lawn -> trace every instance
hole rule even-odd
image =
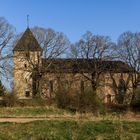
[[[98,137],[103,138],[105,139],[103,140],[131,140],[135,139],[136,140],[140,140],[140,122],[134,122],[106,121],[96,121],[98,122],[92,121],[34,121],[36,122],[22,123],[0,123],[0,139],[5,140],[93,140]]]

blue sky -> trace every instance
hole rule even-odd
[[[140,31],[140,0],[0,0],[0,16],[4,16],[12,25],[16,27],[17,32],[23,32],[26,28],[26,15],[29,14],[30,16],[30,25],[31,27],[35,26],[39,26],[47,28],[50,27],[58,31],[64,32],[72,42],[77,41],[81,36],[83,34],[89,29],[93,34],[110,35],[114,42],[122,32],[130,30],[134,32],[136,31]]]
[[[47,28],[51,27],[57,31],[62,31],[67,35],[71,42],[75,42],[79,40],[82,35],[88,30],[94,34],[107,35],[111,37],[113,41],[117,41],[118,36],[123,32],[129,30],[133,32],[140,32],[140,0],[0,0],[0,15],[6,18],[16,29],[17,33],[23,32],[27,28],[26,19],[26,15],[29,14],[30,16],[30,27],[38,26],[42,27]]]
[[[94,34],[107,35],[111,37],[113,41],[116,41],[119,35],[123,32],[129,30],[133,32],[140,31],[140,0],[0,0],[0,15],[6,18],[12,25],[16,27],[17,33],[24,31],[26,28],[26,15],[29,14],[30,16],[30,27],[39,26],[47,28],[50,27],[58,31],[62,31],[67,35],[71,42],[74,42],[80,39],[81,35],[85,33],[88,30]]]

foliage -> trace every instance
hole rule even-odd
[[[109,140],[129,139],[134,140],[132,139],[136,139],[138,140],[140,137],[140,133],[139,135],[140,129],[140,123],[138,122],[129,122],[109,121],[99,121],[95,122],[91,121],[73,121],[71,120],[67,121],[61,120],[63,121],[38,121],[22,124],[24,123],[0,123],[0,139],[21,140],[29,139],[40,140],[72,140],[70,139],[77,140],[90,140],[100,138],[108,140]]]

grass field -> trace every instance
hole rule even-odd
[[[2,107],[4,108],[0,108],[0,117],[16,117],[20,116],[31,117],[41,116],[44,117],[48,115],[61,115],[68,114],[72,114],[72,113],[65,110],[54,107],[12,107],[14,108],[8,107]]]
[[[18,119],[21,117],[40,117],[38,118],[43,117],[44,118],[49,117],[49,119],[47,120],[27,122],[22,124],[19,120],[19,123],[11,122],[0,122],[0,140],[140,140],[140,114],[136,119],[136,115],[134,116],[130,113],[125,116],[124,114],[111,114],[95,116],[92,114],[81,114],[75,113],[65,110],[51,106],[49,107],[26,107],[0,108],[0,119],[5,118],[13,118]],[[127,119],[127,115],[131,118],[129,119],[128,117]]]
[[[100,121],[96,122],[92,121],[34,121],[36,122],[22,123],[0,123],[0,139],[3,140],[92,140],[102,138],[105,140],[140,140],[140,122],[128,122],[108,121]]]

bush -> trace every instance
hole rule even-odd
[[[133,101],[132,99],[132,104],[131,104],[133,109],[139,111],[140,111],[140,89],[136,89],[134,95],[135,95]]]
[[[107,104],[107,111],[110,112],[118,112],[119,113],[128,111],[129,107],[129,106],[124,104],[120,104],[110,103],[112,104]]]
[[[39,96],[36,97],[32,99],[31,100],[31,105],[34,106],[43,106],[47,105],[47,101],[44,99],[43,99]]]
[[[101,101],[95,93],[91,90],[87,90],[82,93],[77,92],[79,91],[73,90],[61,90],[63,89],[56,91],[56,103],[58,107],[63,108],[69,109],[73,111],[88,112],[95,112],[99,111],[102,105]]]
[[[19,99],[17,103],[17,106],[25,107],[29,106],[33,107],[40,106],[44,106],[48,105],[48,104],[46,100],[41,98],[42,97],[33,97],[35,98],[25,99]]]
[[[58,107],[62,108],[66,108],[68,104],[68,94],[67,96],[68,92],[68,91],[60,89],[56,92],[55,100]]]
[[[80,99],[80,105],[79,109],[80,111],[89,112],[97,112],[101,109],[102,105],[102,102],[93,90],[89,89],[86,90],[81,94]]]
[[[18,99],[15,93],[11,92],[12,93],[6,93],[2,96],[2,100],[0,100],[0,106],[3,107],[13,107],[17,106],[15,107],[19,106],[21,107],[30,106],[44,106],[48,105],[48,104],[47,100],[43,99],[39,96],[33,98],[27,99]]]
[[[2,106],[7,107],[12,107],[17,105],[18,100],[15,94],[13,93],[7,93],[3,95]]]

